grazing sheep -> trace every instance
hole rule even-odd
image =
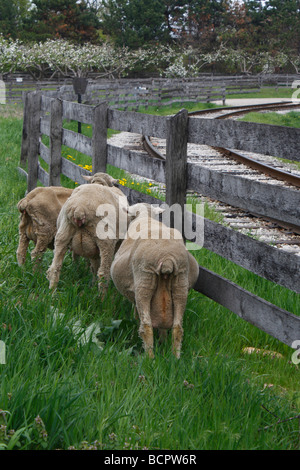
[[[143,341],[144,349],[153,358],[153,328],[158,328],[160,339],[164,339],[168,329],[172,328],[172,350],[176,357],[180,358],[181,345],[183,333],[182,321],[189,289],[193,287],[198,277],[199,268],[196,259],[186,250],[180,231],[168,227],[153,218],[161,209],[155,209],[147,204],[137,204],[128,208],[129,217],[137,214],[130,223],[127,235],[116,254],[111,267],[111,277],[117,289],[135,305],[140,321],[139,333]]]
[[[26,254],[30,240],[34,241],[35,247],[31,253],[31,259],[36,262],[41,260],[44,252],[49,248],[53,250],[54,244],[54,238],[57,231],[57,219],[62,206],[74,190],[56,186],[49,187],[38,187],[31,191],[22,199],[18,203],[17,207],[20,212],[19,235],[19,244],[16,252],[19,265],[25,264]],[[119,181],[107,174],[99,172],[91,176],[82,176],[86,181],[112,187]]]
[[[93,272],[98,278],[98,286],[104,298],[110,277],[110,268],[118,242],[121,237],[119,223],[119,207],[128,207],[127,199],[120,189],[115,187],[109,187],[98,184],[94,180],[94,184],[81,185],[73,191],[72,195],[64,205],[59,215],[57,222],[58,231],[56,235],[53,261],[47,272],[48,283],[51,289],[57,286],[65,253],[69,247],[75,256],[81,256],[90,259]],[[125,217],[123,233],[126,234],[127,220],[126,213],[122,212]]]
[[[31,259],[36,262],[41,260],[44,252],[49,248],[53,250],[54,242],[54,238],[57,230],[56,226],[57,218],[62,206],[74,190],[61,187],[51,186],[49,187],[38,187],[31,191],[22,199],[18,202],[17,207],[20,212],[19,235],[19,242],[16,254],[19,265],[25,264],[26,254],[30,240],[34,241],[35,247],[31,253]]]

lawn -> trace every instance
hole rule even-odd
[[[26,182],[18,172],[22,127],[21,115],[1,105],[0,110],[0,199],[1,203],[0,244],[0,339],[5,346],[5,360],[0,366],[0,448],[34,450],[70,449],[133,450],[137,449],[204,450],[299,450],[299,419],[295,418],[300,414],[299,366],[292,361],[293,350],[197,292],[190,290],[184,321],[184,335],[181,360],[177,360],[171,355],[170,337],[164,346],[156,343],[154,360],[147,358],[143,352],[131,306],[111,285],[106,299],[101,303],[86,260],[80,259],[75,265],[69,253],[65,259],[57,292],[50,294],[45,273],[52,259],[52,251],[47,251],[40,270],[33,272],[29,254],[24,267],[19,267],[16,261],[19,216],[15,205],[25,194]],[[230,279],[249,290],[296,314],[300,314],[299,295],[264,280],[201,248],[194,254],[202,265]],[[77,164],[88,165],[88,160],[80,160],[81,156],[72,154]],[[101,328],[97,336],[89,335],[90,328]],[[129,175],[122,173],[117,176],[132,184]],[[244,353],[247,347],[257,348],[255,354]],[[278,354],[265,355],[258,350],[271,351]],[[66,157],[72,153],[64,149]]]

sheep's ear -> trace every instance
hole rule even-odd
[[[158,215],[164,212],[165,210],[165,208],[161,207],[152,207],[152,212],[156,215]]]
[[[93,176],[83,175],[81,175],[83,179],[89,182],[92,180]]]

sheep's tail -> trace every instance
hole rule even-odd
[[[176,268],[173,260],[171,259],[173,258],[167,258],[162,261],[160,261],[158,265],[157,274],[161,274],[165,276],[167,276],[173,273],[176,274]]]

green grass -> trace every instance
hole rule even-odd
[[[285,114],[279,114],[275,112],[270,112],[264,113],[254,112],[248,113],[242,118],[239,120],[250,122],[254,122],[262,124],[268,124],[280,126],[286,126],[298,128],[300,127],[300,111],[292,111]]]
[[[0,339],[6,345],[6,364],[0,364],[0,410],[0,448],[23,449],[50,449],[87,448],[91,445],[99,449],[223,449],[228,450],[299,449],[299,420],[295,419],[280,423],[276,421],[298,416],[300,406],[299,367],[291,362],[292,350],[197,292],[190,292],[184,320],[184,336],[181,360],[175,360],[170,351],[170,337],[165,345],[156,344],[155,357],[152,361],[144,355],[130,304],[110,285],[108,298],[101,303],[86,262],[81,258],[75,266],[69,254],[65,258],[57,293],[50,294],[45,273],[53,257],[50,249],[45,255],[40,271],[33,271],[29,256],[24,267],[18,267],[16,260],[19,219],[16,204],[24,195],[27,185],[16,169],[19,163],[22,125],[21,118],[2,113],[0,108],[0,214]],[[193,252],[201,264],[233,280],[249,290],[299,315],[299,296],[260,278],[205,250]],[[102,350],[92,341],[82,344],[73,324],[78,320],[84,329],[93,323],[100,325]],[[276,359],[260,354],[246,355],[242,350],[248,346],[279,352],[284,357]],[[63,314],[55,320],[54,313]]]
[[[237,99],[258,98],[288,98],[292,100],[292,95],[295,90],[287,87],[278,88],[278,90],[277,91],[275,87],[262,87],[259,91],[255,92],[247,93],[238,93],[234,94],[226,95],[226,99]]]

